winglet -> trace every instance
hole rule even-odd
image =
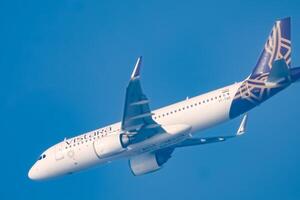
[[[238,136],[243,135],[246,131],[247,122],[248,114],[246,113],[243,117],[240,125],[238,130],[236,134]]]
[[[142,61],[142,56],[141,56],[138,58],[133,71],[131,77],[131,79],[133,79],[139,76],[140,74],[140,69]]]

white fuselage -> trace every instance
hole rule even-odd
[[[118,135],[122,133],[120,122],[116,123],[110,125],[63,141],[49,148],[43,153],[44,157],[36,162],[29,172],[29,177],[33,179],[43,179],[71,173],[99,164],[109,162],[116,159],[123,158],[129,158],[136,155],[168,147],[181,142],[195,133],[229,120],[229,112],[232,101],[239,88],[242,83],[236,83],[226,87],[215,90],[168,106],[152,111],[153,115],[153,120],[160,124],[169,128],[173,126],[181,126],[178,128],[186,128],[182,126],[190,127],[188,133],[174,135],[170,134],[160,135],[155,136],[138,143],[130,145],[125,150],[109,156],[102,157],[100,151],[94,148],[96,143],[101,143],[107,137],[113,135]]]

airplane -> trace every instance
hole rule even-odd
[[[94,166],[110,162],[117,159],[128,159],[131,172],[136,176],[158,171],[170,158],[175,149],[185,147],[221,142],[242,135],[246,131],[247,113],[252,109],[300,79],[300,67],[291,68],[291,18],[287,17],[276,21],[268,37],[257,63],[252,72],[246,79],[219,89],[154,110],[150,110],[149,100],[143,92],[141,85],[140,76],[142,57],[138,58],[126,89],[124,109],[121,121],[83,134],[72,138],[65,139],[44,151],[28,172],[28,177],[33,180],[42,180],[73,173]],[[209,128],[243,115],[242,120],[236,134],[227,136],[209,137],[196,137],[195,134]]]

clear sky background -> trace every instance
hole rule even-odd
[[[135,178],[131,173],[126,160],[121,160],[76,174],[42,182],[34,182],[27,178],[28,170],[42,151],[66,137],[70,137],[121,120],[124,101],[125,88],[137,57],[143,55],[142,83],[144,91],[151,100],[151,108],[156,108],[241,80],[247,77],[254,67],[267,37],[275,20],[287,16],[292,16],[293,66],[300,66],[300,1],[173,1],[85,1],[0,1],[0,124],[1,130],[0,199],[35,199],[39,200],[68,199],[131,199],[174,199],[227,199],[234,200],[273,199],[300,199],[300,134],[299,130],[300,98],[300,84],[296,84],[287,89],[254,110],[250,112],[248,131],[245,136],[222,143],[176,150],[162,170],[155,173]],[[239,118],[201,133],[206,136],[234,134],[239,123]]]

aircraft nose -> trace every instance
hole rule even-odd
[[[31,168],[28,173],[28,177],[31,179],[33,179],[33,173],[32,168]]]
[[[37,167],[35,163],[31,168],[28,173],[28,177],[32,180],[36,180],[40,179],[38,167]]]

